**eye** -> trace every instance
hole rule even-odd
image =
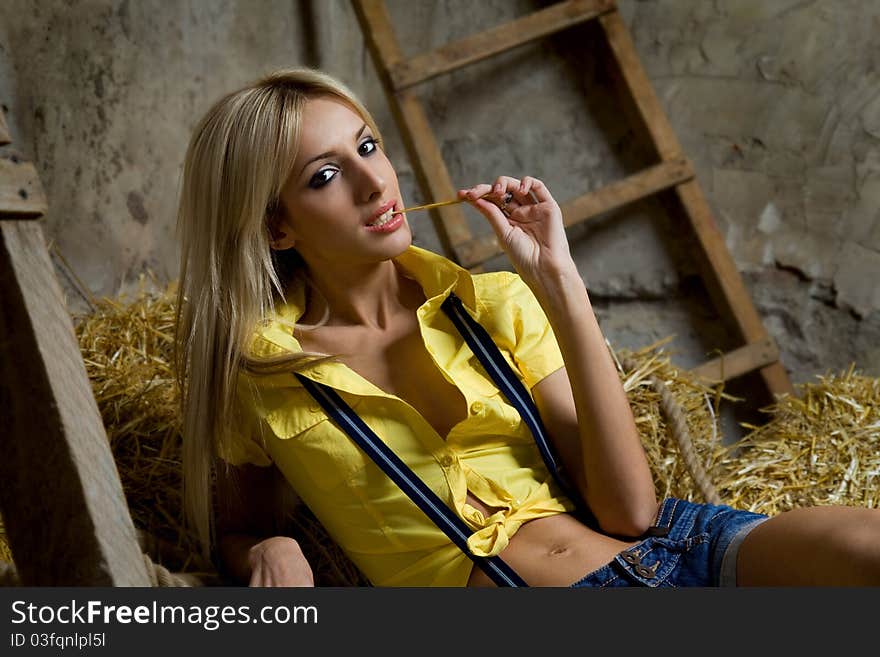
[[[366,139],[358,146],[358,150],[359,154],[363,156],[367,156],[377,150],[379,146],[379,141],[376,139],[371,137]]]
[[[314,174],[309,181],[309,187],[317,189],[329,183],[338,171],[334,168],[328,167],[321,169]]]

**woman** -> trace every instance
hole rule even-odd
[[[282,490],[292,487],[369,579],[376,585],[484,586],[492,583],[326,415],[293,373],[334,387],[356,412],[469,527],[468,549],[478,556],[499,556],[531,586],[880,584],[880,514],[876,510],[825,507],[796,510],[773,517],[674,500],[658,501],[633,417],[567,243],[560,208],[541,180],[505,176],[458,192],[487,219],[517,271],[472,275],[442,257],[413,247],[395,171],[381,148],[379,131],[367,111],[343,85],[317,71],[299,69],[275,73],[218,101],[196,128],[186,158],[179,222],[182,251],[178,325],[178,371],[182,390],[186,511],[207,553],[214,552],[233,579],[256,586],[312,586],[312,572],[295,540],[276,533]],[[530,391],[566,473],[595,520],[584,523],[544,465],[527,429],[439,308],[453,292],[487,331]],[[212,471],[217,477],[217,528],[212,528]]]

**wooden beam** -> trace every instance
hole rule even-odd
[[[454,198],[458,189],[453,184],[423,107],[414,93],[410,91],[395,92],[387,69],[402,60],[402,55],[392,28],[385,3],[381,0],[354,0],[353,4],[369,49],[376,65],[376,70],[385,89],[392,113],[398,126],[419,184],[426,196],[426,202],[434,202]],[[454,205],[431,210],[431,217],[447,255],[451,255],[456,245],[468,241],[471,237],[466,218],[460,206]]]
[[[643,68],[628,29],[618,11],[613,11],[600,16],[599,21],[613,55],[612,59],[616,64],[616,72],[622,79],[625,92],[635,110],[634,116],[639,118],[648,136],[659,160],[667,160],[682,152],[679,142],[667,119],[664,111]]]
[[[518,47],[592,19],[613,9],[615,4],[613,0],[566,0],[479,33],[454,41],[434,50],[397,63],[389,70],[394,89],[400,90],[477,62],[513,48]]]
[[[675,188],[674,193],[683,208],[696,236],[699,249],[698,264],[703,272],[703,278],[717,307],[732,319],[736,328],[747,343],[760,342],[768,337],[763,322],[752,302],[751,297],[728,250],[711,212],[709,205],[695,180]],[[775,362],[760,368],[760,374],[771,395],[795,394],[795,390],[785,369],[781,362]]]
[[[779,360],[779,351],[775,341],[768,337],[760,341],[751,343],[731,351],[715,359],[706,362],[690,371],[692,375],[713,382],[727,381],[753,371],[760,369]]]
[[[689,162],[685,157],[677,157],[610,184],[598,190],[583,195],[564,204],[562,208],[565,225],[570,226],[591,218],[611,211],[631,203],[651,196],[659,192],[692,179],[695,175]]]
[[[106,434],[81,357],[79,346],[47,250],[39,222],[7,220],[0,222],[0,405],[5,416],[0,439],[0,508],[20,579],[24,586],[149,586],[149,579]]]
[[[564,203],[561,207],[566,227],[578,224],[692,179],[694,175],[689,161],[683,157],[678,157],[671,160],[648,168],[640,172]],[[470,268],[502,253],[493,232],[470,240],[458,246],[456,250],[458,261],[466,268]]]
[[[47,204],[38,174],[33,164],[16,159],[10,159],[0,158],[0,217],[28,219],[38,218],[47,212]]]

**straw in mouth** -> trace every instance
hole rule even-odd
[[[420,210],[424,210],[461,203],[467,201],[467,198],[455,199],[415,206],[395,211],[394,214],[405,213]],[[488,194],[478,197],[482,198]]]

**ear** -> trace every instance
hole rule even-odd
[[[295,235],[292,227],[285,217],[283,213],[275,213],[267,218],[267,224],[269,236],[270,248],[281,251],[295,247]]]

